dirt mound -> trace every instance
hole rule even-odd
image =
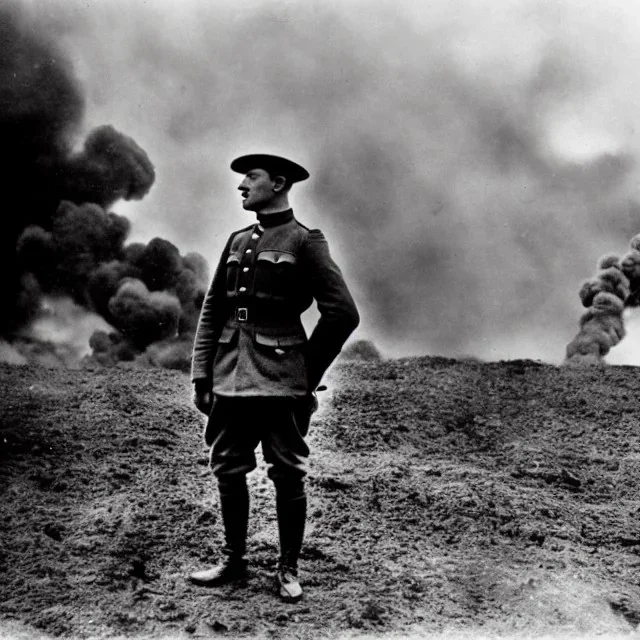
[[[123,369],[87,371],[1,366],[0,380],[0,633],[29,636],[200,638],[214,635],[282,638],[452,636],[632,635],[640,619],[640,591],[637,574],[640,563],[640,440],[638,436],[640,379],[634,367],[571,369],[520,361],[489,364],[432,357],[379,362],[342,362],[334,368],[311,429],[310,517],[301,566],[306,598],[298,605],[284,607],[273,594],[272,577],[277,550],[273,491],[262,466],[251,476],[250,575],[247,585],[202,591],[184,581],[189,571],[215,560],[222,538],[216,498],[201,437],[202,419],[191,406],[189,380],[181,372]]]

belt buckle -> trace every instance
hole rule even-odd
[[[242,307],[244,308],[237,308],[236,313],[236,317],[239,322],[247,322],[248,320],[248,308]]]

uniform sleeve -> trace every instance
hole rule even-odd
[[[311,286],[311,292],[317,304],[320,318],[310,336],[307,346],[307,368],[309,387],[312,390],[316,388],[325,372],[339,353],[344,343],[359,323],[359,314],[340,270],[330,255],[328,244],[322,232],[318,230],[311,230],[303,249],[303,261]]]
[[[213,384],[213,364],[221,332],[227,318],[226,273],[226,263],[233,235],[228,241],[224,249],[202,306],[196,333],[192,357],[191,378],[199,389],[211,389]]]

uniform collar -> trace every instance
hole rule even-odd
[[[292,220],[294,216],[292,208],[277,213],[262,214],[258,213],[257,216],[258,222],[265,228],[278,226],[286,223]]]

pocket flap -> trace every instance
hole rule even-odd
[[[287,347],[304,344],[306,340],[306,337],[302,335],[289,335],[281,336],[269,335],[259,332],[255,332],[255,341],[259,344],[266,346],[277,347]]]
[[[238,254],[232,253],[228,256],[226,263],[226,264],[235,263],[240,263],[240,258]]]
[[[231,343],[235,336],[237,332],[237,328],[225,326],[222,331],[218,340],[218,343],[227,344]]]
[[[294,254],[287,252],[271,250],[266,250],[268,251],[263,251],[258,254],[257,260],[263,260],[271,262],[275,264],[285,262],[291,264],[296,264],[296,257]]]

